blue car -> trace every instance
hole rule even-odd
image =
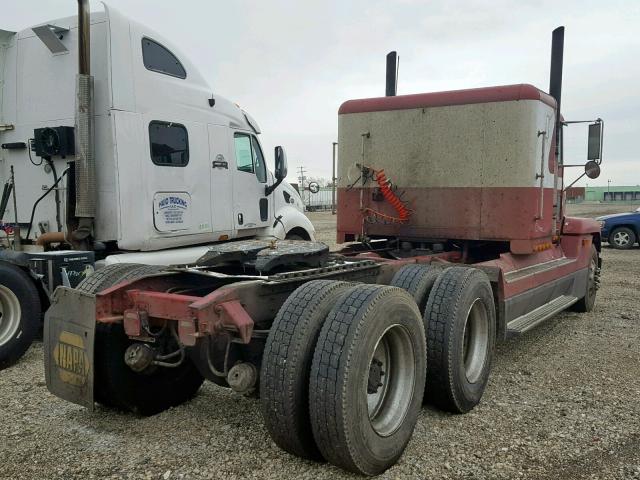
[[[595,219],[600,222],[602,240],[609,242],[612,247],[618,249],[629,249],[633,247],[636,242],[640,239],[640,207],[633,212],[607,215]]]

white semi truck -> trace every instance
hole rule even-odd
[[[193,64],[162,36],[105,5],[104,12],[89,13],[86,1],[78,0],[79,16],[60,19],[15,33],[0,30],[0,293],[0,367],[18,360],[36,336],[53,290],[60,285],[75,286],[97,267],[114,264],[189,265],[205,254],[212,243],[255,237],[314,240],[314,227],[304,215],[299,193],[284,180],[288,171],[284,149],[275,147],[275,172],[268,171],[259,138],[260,130],[254,119],[237,105],[215,93]]]

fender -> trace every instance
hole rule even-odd
[[[600,234],[600,225],[596,220],[585,218],[569,217],[565,217],[562,233],[566,235]]]
[[[24,252],[17,252],[12,250],[0,250],[0,262],[4,262],[15,266],[21,269],[28,274],[33,281],[38,291],[40,298],[43,313],[48,308],[50,300],[49,294],[47,293],[47,289],[44,283],[42,275],[38,275],[30,268],[29,261],[29,255]]]
[[[260,236],[269,236],[284,239],[288,233],[297,228],[304,230],[311,241],[315,241],[315,229],[312,223],[302,212],[292,205],[282,205],[275,213],[276,220],[272,226],[265,229]]]

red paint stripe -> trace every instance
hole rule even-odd
[[[535,218],[539,213],[540,190],[536,187],[465,187],[399,188],[397,193],[413,212],[406,223],[400,224],[365,223],[366,234],[380,236],[401,236],[407,238],[435,238],[481,240],[526,240],[546,237],[551,235],[553,208],[553,189],[545,188],[543,221],[536,222]],[[337,221],[338,239],[343,238],[344,234],[360,234],[362,230],[362,213],[360,209],[360,188],[338,188],[338,216]],[[385,201],[376,201],[372,199],[373,188],[366,188],[363,197],[363,207],[370,208],[391,216],[395,213],[393,207]]]

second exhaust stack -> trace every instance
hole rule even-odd
[[[90,70],[90,23],[89,4],[88,0],[78,0],[78,72],[76,84],[76,147],[75,176],[75,216],[78,220],[78,224],[72,234],[73,240],[83,241],[92,234],[93,223],[96,213],[96,192],[93,113],[93,93],[94,85]]]
[[[397,64],[398,66],[397,57],[397,51],[392,51],[387,54],[386,59],[386,96],[396,96],[397,90]]]
[[[550,71],[550,77],[549,94],[555,99],[557,104],[556,117],[556,153],[557,155],[560,143],[560,135],[561,124],[560,126],[561,110],[562,80],[563,66],[564,32],[564,26],[560,26],[555,29],[552,34],[551,62]]]

